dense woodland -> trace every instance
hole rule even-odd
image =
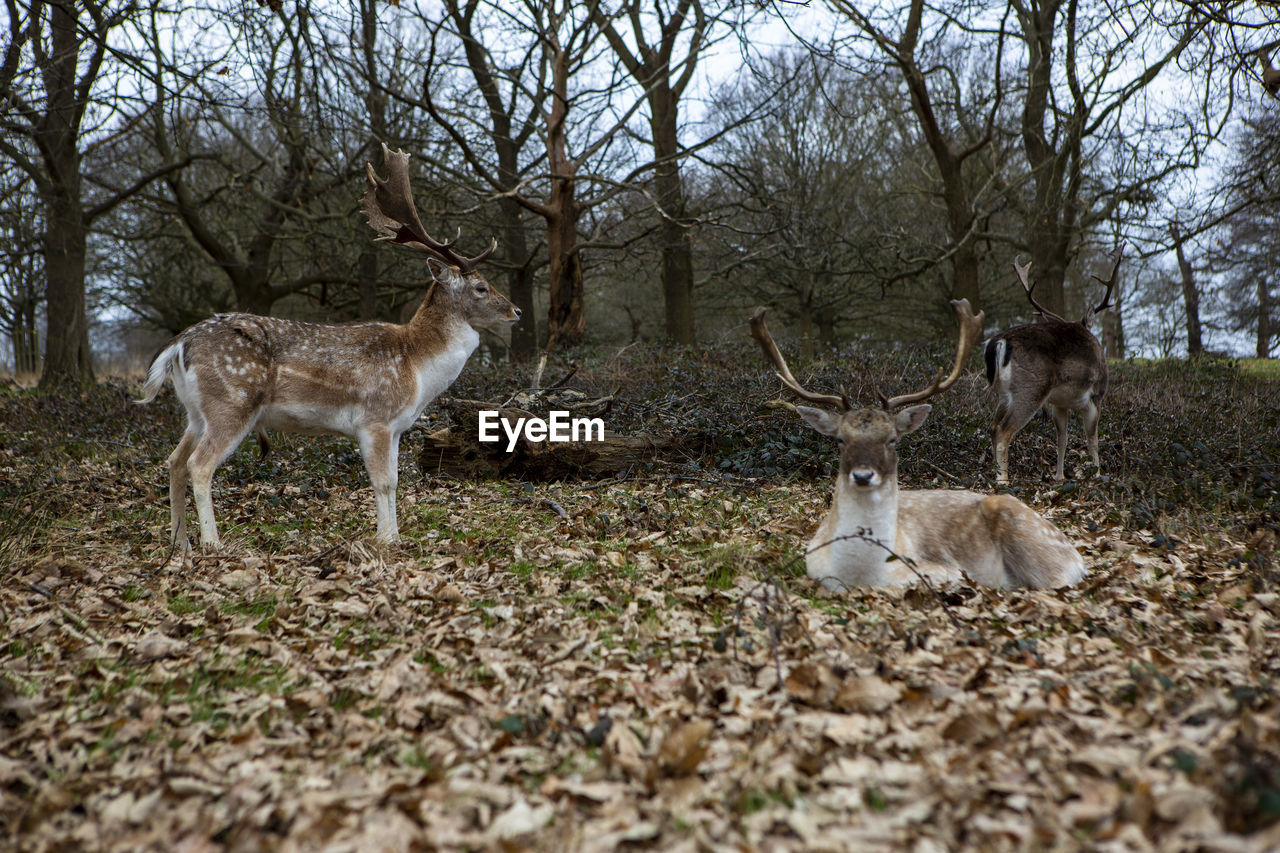
[[[1017,254],[1030,258],[1041,303],[1077,316],[1093,295],[1091,275],[1117,242],[1130,245],[1119,307],[1105,321],[1110,354],[1196,354],[1206,349],[1270,356],[1280,324],[1268,233],[1276,211],[1278,113],[1270,57],[1276,48],[1273,7],[1250,3],[883,3],[544,2],[122,3],[10,2],[0,74],[1,314],[15,369],[50,384],[92,378],[94,357],[120,350],[122,328],[170,334],[211,313],[229,309],[322,319],[397,318],[423,291],[420,261],[373,242],[356,209],[365,167],[382,141],[412,153],[416,195],[428,228],[475,251],[497,236],[500,248],[486,270],[526,315],[508,342],[514,359],[575,344],[663,340],[694,346],[735,334],[751,304],[771,304],[806,352],[855,340],[902,340],[945,330],[947,298],[968,297],[994,327],[1031,314],[1009,266]]]

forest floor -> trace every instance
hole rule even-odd
[[[778,391],[763,369],[707,387],[743,354],[699,358],[633,353],[627,364],[602,359],[576,376],[590,392],[621,390],[608,426],[624,431],[666,427],[692,439],[688,456],[597,482],[458,481],[418,471],[410,433],[401,455],[399,547],[372,544],[373,497],[354,447],[341,439],[282,437],[264,462],[247,442],[215,478],[215,505],[227,549],[214,555],[170,553],[164,460],[182,429],[171,391],[149,408],[128,403],[136,388],[116,383],[54,396],[0,391],[0,845],[22,850],[958,850],[1262,851],[1280,849],[1280,385],[1229,366],[1119,365],[1101,427],[1106,476],[1048,484],[1052,428],[1037,422],[1014,442],[1014,490],[1077,541],[1091,575],[1062,591],[991,590],[957,584],[829,595],[804,577],[801,550],[828,503],[834,451],[788,413],[762,408]],[[902,449],[904,486],[990,486],[980,377],[966,377]],[[455,392],[481,398],[528,378],[471,365]]]

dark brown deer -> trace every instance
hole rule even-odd
[[[1078,321],[1071,322],[1045,309],[1034,297],[1034,286],[1029,280],[1030,262],[1020,265],[1015,258],[1014,267],[1030,302],[1042,319],[1037,322],[1016,326],[990,337],[984,349],[987,382],[994,386],[997,402],[992,432],[998,483],[1008,483],[1008,444],[1038,410],[1044,409],[1053,419],[1057,434],[1057,462],[1054,479],[1063,481],[1069,417],[1072,411],[1079,413],[1094,467],[1100,469],[1097,433],[1101,401],[1107,391],[1108,373],[1103,347],[1088,327],[1093,317],[1110,306],[1124,247],[1122,243],[1113,254],[1111,273],[1107,280],[1092,276],[1107,287],[1103,299]]]
[[[185,434],[169,458],[172,541],[186,548],[185,496],[188,482],[192,483],[203,548],[221,547],[211,500],[212,473],[251,431],[270,429],[289,432],[342,434],[356,440],[375,491],[378,541],[397,541],[398,439],[417,419],[427,405],[454,381],[479,342],[478,329],[514,324],[521,313],[474,269],[496,249],[496,239],[478,256],[468,258],[454,251],[456,239],[444,244],[428,236],[415,210],[408,174],[409,155],[382,147],[388,177],[384,180],[367,164],[367,187],[362,199],[364,214],[381,239],[425,252],[431,279],[420,307],[406,324],[369,322],[329,325],[247,314],[221,314],[186,329],[164,348],[151,365],[140,402],[151,402],[169,378],[189,417]]]
[[[982,314],[973,315],[966,299],[951,302],[960,327],[954,364],[949,374],[940,373],[922,391],[881,399],[881,408],[855,408],[846,396],[809,392],[795,379],[765,326],[762,307],[751,319],[751,329],[785,386],[801,398],[824,407],[796,406],[797,412],[813,429],[840,441],[840,464],[831,507],[806,550],[806,573],[833,592],[861,585],[904,585],[917,576],[895,555],[911,559],[919,572],[936,580],[968,579],[990,586],[1056,587],[1076,583],[1086,575],[1081,555],[1060,531],[1019,500],[1009,495],[986,495],[964,490],[899,490],[897,478],[897,440],[920,427],[932,408],[923,401],[948,389],[960,376],[965,360],[982,333]]]

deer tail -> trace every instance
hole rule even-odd
[[[181,368],[182,364],[182,352],[183,346],[181,340],[175,340],[165,347],[152,362],[148,371],[148,375],[142,390],[142,396],[134,401],[138,403],[149,403],[155,399],[169,374],[170,364],[176,360]]]

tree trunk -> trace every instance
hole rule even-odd
[[[93,382],[88,335],[85,286],[86,236],[79,200],[78,156],[74,156],[77,165],[62,174],[75,179],[59,187],[58,196],[45,201],[46,219],[45,249],[47,316],[46,350],[40,386],[46,389],[68,382]]]
[[[835,347],[835,337],[834,328],[836,313],[834,309],[828,307],[817,312],[816,319],[818,331],[818,339],[824,349],[828,351]]]
[[[1203,356],[1202,331],[1199,306],[1200,300],[1191,265],[1184,252],[1184,237],[1175,223],[1171,228],[1180,275],[1184,302],[1188,356],[1192,358]]]
[[[661,222],[659,232],[662,260],[661,274],[666,318],[666,331],[669,338],[676,343],[691,346],[696,342],[693,303],[693,262],[689,229],[684,223],[686,201],[678,165],[679,142],[677,133],[678,111],[677,101],[665,78],[656,82],[649,94],[654,151],[657,164],[654,181]]]
[[[814,357],[813,332],[813,274],[810,270],[805,276],[799,295],[797,316],[801,343],[800,348],[801,358],[805,361],[811,361]]]
[[[33,295],[25,295],[14,305],[13,324],[10,333],[14,356],[15,375],[31,375],[37,372],[39,365],[39,337],[36,325],[36,300]]]
[[[572,345],[579,342],[585,330],[585,318],[583,300],[583,279],[580,256],[576,250],[578,209],[570,188],[558,201],[556,190],[552,194],[552,205],[557,214],[548,220],[549,286],[546,349],[551,350],[561,345]]]
[[[359,11],[366,91],[365,96],[369,130],[367,148],[371,156],[379,149],[379,144],[386,140],[386,95],[380,87],[376,56],[378,28],[375,3],[371,0],[360,0]],[[375,246],[369,242],[361,251],[357,268],[358,316],[365,320],[377,319],[379,315],[377,295],[379,263]]]
[[[568,77],[568,54],[553,40],[551,108],[546,116],[548,164],[552,185],[546,214],[549,263],[549,291],[546,347],[548,351],[560,345],[572,345],[579,342],[585,330],[583,280],[581,258],[577,245],[577,228],[581,210],[575,196],[575,177],[577,164],[569,158],[567,151]]]
[[[91,382],[93,378],[87,329],[85,282],[87,228],[81,202],[81,156],[78,146],[79,105],[76,90],[77,59],[79,54],[76,10],[73,4],[55,4],[51,8],[52,61],[46,71],[49,109],[37,132],[36,141],[44,160],[50,183],[42,194],[46,216],[44,245],[47,282],[47,319],[46,350],[40,387],[49,388],[68,382]]]
[[[1113,296],[1113,303],[1111,309],[1102,315],[1102,323],[1104,355],[1109,358],[1121,359],[1125,357],[1125,345],[1123,325],[1122,300],[1122,291],[1118,286]]]
[[[244,264],[238,267],[224,270],[230,279],[236,300],[236,310],[247,313],[267,316],[278,297],[272,290],[270,283],[270,270],[254,264]]]
[[[1272,333],[1271,326],[1271,303],[1268,277],[1264,275],[1258,275],[1256,288],[1258,305],[1258,313],[1256,343],[1255,353],[1257,358],[1268,358],[1270,354]]]
[[[503,224],[503,246],[509,267],[506,278],[509,299],[522,312],[522,319],[513,327],[511,335],[511,355],[514,360],[525,362],[531,360],[537,348],[537,322],[534,303],[533,274],[531,267],[526,232],[522,218],[522,206],[515,200],[508,197],[500,200],[499,206]]]
[[[1074,221],[1070,213],[1072,199],[1066,197],[1066,158],[1060,149],[1068,149],[1075,137],[1062,140],[1058,150],[1046,135],[1044,126],[1052,95],[1053,47],[1055,20],[1060,4],[1056,1],[1030,7],[1019,18],[1028,52],[1028,81],[1023,107],[1021,132],[1024,151],[1031,172],[1034,188],[1033,201],[1027,224],[1027,243],[1032,261],[1036,300],[1050,312],[1063,316],[1065,311],[1064,280]]]
[[[376,253],[371,248],[367,247],[362,251],[358,260],[357,273],[358,307],[358,317],[363,320],[373,320],[379,318],[377,297],[378,269],[379,265]]]

